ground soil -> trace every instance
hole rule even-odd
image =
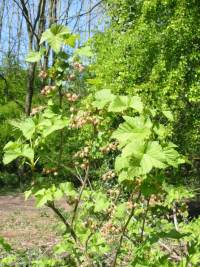
[[[14,249],[20,250],[35,249],[50,249],[58,240],[56,232],[56,226],[58,225],[58,221],[53,214],[48,208],[40,208],[42,209],[35,208],[34,200],[32,199],[25,201],[23,194],[13,194],[9,195],[0,196],[0,236],[4,237],[6,241],[8,241]]]

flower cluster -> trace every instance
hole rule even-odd
[[[68,81],[75,81],[76,79],[76,78],[75,74],[71,73],[73,74],[70,74],[67,78]]]
[[[67,98],[69,102],[73,102],[77,101],[77,100],[79,97],[77,94],[73,93],[74,94],[70,93],[66,93],[65,95]]]
[[[40,79],[44,79],[47,78],[48,74],[46,71],[42,70],[41,70],[38,76]]]
[[[74,62],[73,64],[74,70],[75,68],[78,72],[82,73],[85,69],[85,67],[81,64],[78,62]]]
[[[115,177],[116,175],[114,171],[111,170],[109,171],[102,176],[102,178],[104,181],[109,180]]]
[[[118,143],[116,142],[112,142],[114,143],[111,143],[101,148],[100,149],[101,152],[104,153],[109,153],[109,152],[117,150]]]
[[[41,94],[45,96],[46,96],[52,92],[56,90],[56,86],[46,85],[46,87],[45,85],[41,91]]]
[[[82,127],[83,126],[87,124],[91,124],[95,126],[99,124],[100,123],[99,119],[94,116],[90,116],[92,115],[88,112],[83,112],[83,113],[79,115],[79,114],[75,116],[75,115],[72,114],[71,116],[71,120],[70,127],[73,128],[77,128],[77,129]]]
[[[81,169],[86,170],[89,166],[89,160],[85,158],[84,158],[82,163],[78,162],[75,162],[75,165],[79,166]]]
[[[119,234],[121,230],[121,229],[110,222],[109,222],[105,224],[104,224],[102,228],[101,227],[101,232],[102,236],[107,237],[109,236],[107,235],[114,234]]]
[[[108,192],[111,198],[114,198],[118,196],[120,192],[119,189],[116,188],[112,189],[114,188],[110,189],[109,188]]]
[[[77,152],[74,156],[76,158],[84,158],[89,156],[89,147],[84,147],[83,149]]]
[[[58,175],[57,168],[43,168],[43,171],[42,171],[44,175],[54,174],[52,175],[57,176]]]
[[[39,113],[45,109],[45,106],[40,106],[32,108],[32,110],[30,114],[30,116],[33,116]]]

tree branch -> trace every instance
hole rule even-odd
[[[80,191],[79,196],[74,208],[74,211],[71,223],[72,227],[74,222],[74,221],[76,217],[78,207],[82,196],[83,192],[88,180],[89,174],[89,167],[87,167],[85,175],[85,178]]]
[[[69,231],[75,242],[77,241],[77,237],[76,234],[73,229],[67,221],[63,215],[58,208],[55,207],[54,202],[50,202],[50,200],[46,205],[53,210],[65,225],[66,226],[66,230],[67,232]]]
[[[136,207],[135,204],[136,203],[138,202],[141,196],[141,190],[138,194],[138,196],[134,204],[133,205],[131,212],[123,228],[122,227],[122,231],[119,242],[116,252],[114,256],[114,259],[112,263],[111,267],[115,267],[117,262],[117,258],[120,252],[124,236],[128,226],[134,214],[135,208]]]
[[[103,0],[101,0],[93,6],[87,11],[80,14],[75,15],[68,18],[67,17],[66,24],[68,20],[71,20],[76,18],[80,18],[81,17],[89,14],[101,4],[105,1]],[[61,20],[62,22],[66,20]]]

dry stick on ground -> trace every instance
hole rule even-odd
[[[179,262],[182,258],[177,254],[176,250],[172,249],[164,243],[163,243],[159,241],[160,246],[162,247],[170,253],[170,258],[172,258],[176,260],[179,260]]]
[[[131,212],[123,228],[122,227],[122,231],[119,242],[116,252],[114,256],[114,259],[112,263],[111,267],[115,267],[117,262],[117,258],[120,252],[121,248],[125,233],[130,222],[134,214],[135,209],[136,205],[135,205],[139,200],[141,196],[141,191],[139,191],[138,196],[134,204],[133,205]]]

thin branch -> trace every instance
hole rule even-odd
[[[172,210],[173,212],[173,218],[174,224],[176,231],[179,231],[178,221],[177,219],[176,204],[174,204],[174,206]],[[181,253],[186,256],[187,254],[187,246],[184,242],[183,244],[179,239],[178,241]]]
[[[77,177],[75,172],[70,168],[64,165],[65,164],[60,164],[61,167],[68,171],[76,177]],[[57,161],[54,160],[48,156],[46,156],[44,157],[53,163],[57,164]]]
[[[63,215],[58,208],[55,207],[54,202],[48,202],[46,205],[53,210],[65,225],[66,226],[66,230],[67,232],[69,231],[75,242],[77,241],[77,237],[76,234],[73,229],[67,221],[65,217]]]
[[[77,17],[81,17],[87,15],[93,11],[95,9],[101,4],[105,1],[103,0],[100,1],[93,6],[87,11],[80,14],[75,15],[68,18],[67,19],[66,21],[77,18]],[[63,22],[66,20],[63,20],[65,19],[61,20]]]
[[[77,17],[75,24],[74,24],[72,32],[74,32],[74,30],[79,22],[80,20],[80,15],[83,8],[84,1],[82,1],[81,4]]]
[[[39,42],[39,39],[36,33],[33,28],[33,26],[31,22],[28,10],[26,6],[26,2],[25,2],[22,0],[20,0],[22,6],[21,7],[17,0],[13,0],[22,12],[23,15],[27,23],[28,32],[35,36],[38,42]]]
[[[115,267],[116,265],[118,256],[120,252],[124,236],[128,226],[134,214],[135,208],[136,207],[134,203],[130,214],[123,228],[122,227],[122,231],[119,242],[115,255],[114,254],[114,259],[112,263],[111,267]],[[141,190],[138,194],[138,196],[135,202],[136,203],[138,202],[141,196]]]
[[[179,231],[178,222],[176,212],[176,207],[173,207],[172,211],[173,209],[173,218],[174,224],[176,231]]]
[[[71,224],[73,226],[74,221],[76,217],[77,212],[79,204],[80,204],[81,198],[86,185],[89,177],[89,165],[86,170],[84,182],[83,182],[79,195],[78,200],[77,200],[75,205],[72,219]]]
[[[147,205],[144,215],[142,224],[141,237],[141,241],[143,241],[144,232],[145,224],[146,220],[149,207],[150,197],[149,197],[147,201]]]
[[[34,31],[35,31],[37,24],[37,23],[39,20],[41,16],[41,14],[45,5],[45,1],[44,0],[40,0],[38,7],[37,15],[34,21],[33,28],[32,26],[33,30]]]

